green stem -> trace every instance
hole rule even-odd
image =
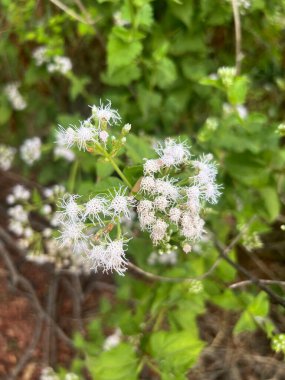
[[[107,157],[110,162],[119,176],[120,176],[124,183],[131,189],[132,189],[132,186],[128,180],[120,169],[116,163],[113,159],[113,158],[108,155]]]
[[[70,194],[71,193],[73,193],[75,185],[76,178],[78,170],[79,165],[79,161],[77,160],[75,161],[74,162],[71,171],[69,181],[69,186],[68,186]]]

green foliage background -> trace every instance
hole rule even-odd
[[[21,112],[13,110],[4,92],[0,94],[0,137],[3,142],[17,147],[28,136],[41,135],[49,145],[53,140],[52,131],[57,123],[64,125],[77,121],[89,113],[88,105],[97,104],[100,100],[111,99],[114,107],[119,109],[124,121],[132,123],[133,131],[141,137],[130,136],[127,143],[127,154],[133,166],[140,164],[142,158],[149,156],[151,136],[183,136],[191,141],[193,153],[212,152],[219,163],[220,181],[224,187],[222,199],[209,217],[209,226],[215,238],[226,244],[242,230],[242,241],[246,249],[256,248],[259,234],[272,231],[273,226],[279,230],[284,197],[284,148],[276,127],[283,121],[285,79],[284,74],[284,22],[285,2],[278,0],[252,0],[251,7],[241,13],[243,58],[241,72],[230,86],[213,76],[221,66],[235,66],[235,39],[232,9],[229,1],[223,0],[176,0],[110,0],[84,1],[83,11],[71,0],[64,2],[71,13],[62,11],[49,1],[21,0],[15,1],[1,0],[1,87],[16,80],[21,84],[20,89],[28,104],[28,108]],[[157,283],[148,285],[130,275],[117,279],[117,302],[113,305],[103,298],[97,318],[91,323],[88,340],[76,333],[75,344],[85,355],[85,360],[74,361],[74,370],[78,372],[84,363],[96,380],[137,379],[144,365],[165,379],[185,380],[189,370],[196,362],[205,344],[200,337],[196,317],[206,311],[206,303],[211,301],[222,308],[240,311],[241,315],[234,329],[235,333],[262,328],[271,338],[277,331],[269,317],[270,303],[267,294],[253,287],[246,290],[233,291],[224,286],[237,279],[237,272],[223,260],[207,279],[177,284]],[[218,252],[212,239],[204,243],[201,250],[186,257],[181,256],[177,265],[170,268],[161,266],[149,267],[147,258],[151,251],[148,241],[143,237],[132,241],[130,251],[133,260],[145,269],[167,276],[192,277],[202,275],[217,260]],[[38,46],[48,46],[50,56],[65,55],[71,58],[74,70],[66,76],[49,73],[45,67],[36,67],[31,52]],[[94,173],[94,163],[82,158],[81,172],[77,186],[81,193],[88,193],[98,177],[103,178],[103,188],[110,186],[117,179],[104,179],[109,169],[99,162]],[[39,163],[32,174],[43,184],[55,182],[60,178],[65,178],[66,164],[56,165],[47,155],[44,167]],[[110,351],[102,351],[104,333],[117,327],[121,329],[124,337],[122,343]],[[114,16],[117,11],[125,22],[124,26],[114,25]],[[248,114],[242,118],[239,106],[245,106]],[[237,256],[234,248],[229,255],[235,261]],[[282,296],[280,287],[273,289]],[[74,13],[85,21],[76,19]]]

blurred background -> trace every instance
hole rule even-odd
[[[285,156],[284,92],[285,88],[284,65],[285,0],[14,0],[0,0],[1,91],[0,96],[0,259],[0,377],[4,379],[63,379],[126,380],[141,379],[184,380],[277,380],[285,378],[285,318],[284,314],[285,258],[284,174]],[[146,236],[139,236],[130,242],[129,253],[132,261],[155,277],[147,277],[129,269],[125,277],[93,273],[66,252],[58,252],[52,241],[42,245],[42,240],[50,238],[55,199],[64,187],[87,195],[100,180],[104,189],[109,186],[110,169],[102,162],[95,163],[81,151],[76,161],[73,150],[64,149],[55,132],[58,125],[66,127],[88,117],[91,105],[109,101],[119,112],[124,122],[132,124],[132,132],[127,141],[125,163],[140,166],[154,141],[170,136],[188,140],[194,154],[211,152],[218,164],[219,181],[223,186],[223,196],[207,218],[208,238],[198,244],[188,256],[171,253],[165,257],[154,250]],[[25,227],[11,223],[16,213],[10,209],[17,200],[31,201]],[[159,277],[198,278],[186,283],[159,281]],[[51,201],[43,204],[42,197]]]

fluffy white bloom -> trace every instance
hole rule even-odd
[[[66,74],[67,72],[71,71],[72,67],[72,63],[70,59],[70,58],[63,56],[57,56],[53,57],[53,62],[50,62],[47,66],[47,70],[52,73],[54,72],[58,72],[62,74]]]
[[[157,196],[154,201],[154,205],[155,209],[159,210],[160,211],[164,211],[169,207],[170,203],[169,199],[164,196]]]
[[[162,177],[164,178],[160,178],[156,179],[156,187],[155,189],[157,194],[159,194],[163,195],[168,198],[172,200],[177,200],[177,199],[179,196],[179,187],[175,186],[173,182],[174,182],[174,180],[167,177]]]
[[[72,247],[75,252],[77,252],[81,253],[81,251],[85,251],[87,247],[86,244],[88,237],[85,232],[85,227],[84,223],[80,222],[67,222],[61,225],[60,235],[58,238],[61,247],[62,246]]]
[[[176,224],[178,224],[181,216],[182,211],[179,208],[175,207],[174,207],[169,210],[169,217],[170,221]]]
[[[222,187],[218,185],[215,183],[209,182],[205,184],[202,191],[202,195],[205,200],[212,204],[216,204],[218,201],[218,199],[222,193],[218,190]]]
[[[42,213],[45,215],[47,215],[51,213],[52,211],[52,207],[48,204],[47,204],[43,206],[42,209]]]
[[[3,169],[1,170],[6,171],[10,169],[16,153],[16,149],[12,147],[4,145],[5,144],[0,144],[0,169]]]
[[[125,133],[129,133],[132,127],[130,123],[127,123],[127,125],[126,123],[122,129],[123,132]]]
[[[55,141],[56,146],[54,149],[54,153],[55,157],[63,158],[64,159],[69,162],[70,162],[74,161],[75,157],[75,155],[73,151],[66,146],[71,145],[73,145],[72,139],[73,141],[75,136],[75,132],[71,127],[71,134],[73,134],[72,138],[70,138],[70,131],[61,129],[57,131],[56,136],[56,143]]]
[[[186,187],[187,202],[188,203],[186,203],[189,209],[194,213],[198,213],[200,210],[200,200],[201,192],[199,188],[199,187],[194,185],[187,188]]]
[[[190,244],[186,243],[187,244],[184,244],[182,248],[185,253],[188,254],[190,251],[191,253],[192,247]]]
[[[22,222],[20,222],[16,220],[10,220],[9,223],[8,227],[10,231],[14,233],[15,235],[20,236],[23,234],[24,228]]]
[[[34,50],[32,55],[34,59],[37,66],[40,66],[47,62],[48,60],[47,52],[47,48],[44,46],[40,46]]]
[[[113,240],[115,241],[110,241],[106,248],[104,252],[104,256],[102,258],[103,271],[107,272],[111,272],[115,271],[120,275],[124,275],[124,273],[127,269],[127,263],[128,263],[125,256],[124,241],[122,240]]]
[[[210,155],[202,155],[199,160],[196,160],[192,161],[192,166],[196,169],[198,170],[198,174],[194,177],[194,180],[198,186],[201,185],[207,184],[209,181],[212,182],[214,181],[217,174],[217,169],[216,165],[212,160],[212,156]]]
[[[31,195],[30,191],[28,189],[21,185],[17,185],[13,187],[12,192],[12,193],[8,195],[6,199],[8,204],[12,204],[16,202],[17,201],[24,201],[29,199]]]
[[[156,181],[154,177],[152,176],[146,176],[142,177],[140,185],[140,191],[144,193],[155,193],[156,191]]]
[[[156,159],[148,159],[150,160],[146,160],[143,166],[145,176],[146,175],[151,175],[155,173],[159,172],[162,167],[162,163],[160,160]]]
[[[20,83],[14,82],[16,83],[11,83],[5,86],[4,91],[13,108],[18,111],[24,110],[27,106],[27,104],[26,102],[20,93],[18,89],[20,85],[18,84]]]
[[[77,140],[77,135],[75,130],[74,127],[70,126],[66,129],[59,125],[59,129],[57,132],[56,139],[56,143],[61,146],[65,146],[68,148],[72,147],[76,142]]]
[[[35,137],[25,140],[24,142],[20,148],[20,155],[24,162],[25,162],[29,165],[31,165],[36,161],[40,159],[41,155],[41,141],[39,137]]]
[[[105,340],[103,346],[103,350],[107,351],[117,346],[121,341],[122,337],[122,333],[120,329],[118,327],[113,334],[108,336]]]
[[[141,200],[138,204],[137,209],[138,213],[148,212],[152,210],[153,208],[153,202],[149,200]]]
[[[166,139],[164,143],[165,144],[159,144],[157,148],[156,149],[157,154],[159,155],[162,162],[164,166],[168,167],[173,166],[178,166],[188,161],[190,157],[190,153],[189,149],[186,144],[186,143],[177,142],[173,139]]]
[[[124,216],[129,219],[131,218],[131,208],[135,206],[136,203],[134,198],[130,196],[125,195],[128,190],[127,188],[120,188],[115,194],[110,203],[108,210],[109,214],[113,215],[113,218],[119,217],[121,220],[122,216]]]
[[[95,138],[96,134],[94,128],[92,128],[85,123],[83,122],[80,127],[76,129],[76,139],[77,145],[80,150],[86,150],[87,148],[87,143],[90,142],[95,141]]]
[[[182,216],[181,221],[182,229],[182,233],[187,239],[194,240],[200,240],[204,231],[204,226],[205,222],[204,221],[199,215],[195,215],[188,213],[184,213]]]
[[[111,102],[112,101],[108,100],[106,105],[104,105],[100,100],[100,106],[98,107],[95,105],[92,106],[92,115],[98,120],[99,126],[100,127],[102,122],[106,122],[111,125],[115,125],[119,123],[121,121],[121,117],[118,112],[117,110],[111,108]]]
[[[80,206],[74,201],[80,196],[76,195],[72,195],[68,194],[62,198],[60,203],[59,206],[62,210],[57,212],[61,221],[64,222],[69,220],[74,221],[74,222],[79,220],[81,216],[81,210]]]
[[[164,239],[166,235],[168,225],[167,224],[164,220],[160,219],[157,219],[154,225],[152,226],[151,235],[150,235],[152,240],[155,245]]]
[[[55,157],[60,158],[62,158],[69,162],[70,162],[74,161],[75,157],[75,155],[73,151],[67,148],[59,146],[58,146],[54,148],[54,153]]]
[[[143,231],[147,229],[150,229],[152,225],[156,222],[156,219],[154,211],[143,211],[138,214],[139,218],[140,226],[142,230]]]
[[[103,224],[102,219],[102,215],[107,215],[107,203],[108,203],[107,199],[101,196],[96,196],[88,201],[85,205],[85,209],[83,217],[85,218],[88,217],[94,222],[94,220],[95,220],[101,224]]]

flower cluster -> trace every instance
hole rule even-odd
[[[73,146],[77,146],[79,150],[85,151],[90,149],[93,150],[95,145],[100,152],[100,144],[104,147],[110,142],[112,143],[114,150],[119,149],[120,146],[124,144],[126,140],[125,136],[129,133],[132,125],[127,124],[121,129],[121,133],[119,137],[115,138],[115,136],[110,136],[108,129],[109,126],[117,125],[122,120],[117,110],[111,108],[111,102],[109,101],[105,105],[100,102],[100,106],[91,106],[92,114],[88,119],[81,122],[79,126],[70,125],[67,129],[60,126],[57,132],[57,143],[62,147],[69,149]]]
[[[30,166],[31,165],[35,162],[39,160],[41,156],[41,148],[42,144],[40,138],[38,137],[34,137],[24,141],[24,142],[20,148],[20,155],[22,159],[26,164]]]
[[[7,97],[13,108],[14,109],[18,111],[24,110],[27,106],[27,104],[25,100],[20,93],[18,89],[20,85],[20,84],[16,82],[14,83],[10,83],[6,85],[4,91]]]
[[[228,88],[233,84],[235,76],[236,76],[236,69],[233,67],[222,67],[218,69],[218,75],[222,82],[225,87]]]
[[[97,195],[91,198],[87,202],[80,204],[78,203],[79,196],[66,194],[62,197],[57,215],[60,223],[60,234],[58,240],[61,247],[72,246],[75,253],[80,253],[87,257],[90,266],[96,272],[99,268],[105,272],[117,271],[122,276],[127,266],[127,261],[125,256],[126,244],[126,240],[120,235],[121,223],[125,218],[130,219],[132,209],[135,205],[135,199],[131,196],[127,195],[127,188],[120,187],[118,190],[110,191],[108,195]],[[109,233],[116,226],[118,233],[116,238],[112,239]]]
[[[48,50],[45,46],[41,46],[37,48],[36,48],[33,53],[33,57],[37,66],[43,66],[41,65],[47,64],[47,70],[52,73],[57,72],[58,72],[64,75],[65,74],[72,70],[72,63],[70,59],[70,58],[63,56],[56,56],[52,57],[48,54]]]
[[[16,153],[16,149],[12,147],[4,145],[5,144],[0,144],[0,169],[4,171],[6,171],[10,169],[12,165]]]
[[[183,250],[187,253],[191,251],[191,244],[196,241],[201,239],[204,231],[204,221],[201,216],[204,204],[208,202],[213,204],[217,203],[218,198],[220,194],[219,187],[216,183],[217,168],[210,155],[202,156],[198,159],[192,161],[189,149],[185,143],[178,142],[172,139],[168,139],[164,143],[157,146],[156,151],[159,157],[156,159],[147,160],[144,165],[144,175],[141,180],[140,185],[140,193],[142,197],[138,204],[137,209],[141,229],[149,232],[153,244],[162,246],[165,251],[169,251],[171,247],[169,243],[172,234],[176,232],[183,237]],[[186,178],[179,180],[179,174],[188,169],[193,169]]]
[[[50,188],[43,189],[41,200],[41,204],[34,204],[30,190],[21,185],[16,185],[7,196],[6,201],[9,206],[7,213],[9,218],[8,229],[18,238],[17,242],[20,248],[26,250],[26,259],[39,263],[52,262],[57,270],[66,269],[72,271],[82,271],[86,272],[90,270],[90,266],[86,262],[81,255],[74,255],[73,246],[66,246],[63,248],[59,247],[56,241],[53,237],[53,230],[60,228],[60,221],[56,209],[56,200],[66,191],[62,186],[56,185]]]

